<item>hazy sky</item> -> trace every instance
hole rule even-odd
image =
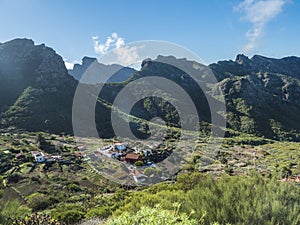
[[[84,55],[97,57],[113,47],[119,47],[127,43],[144,40],[160,40],[172,42],[183,46],[193,51],[209,63],[224,59],[234,59],[237,53],[244,53],[248,55],[259,54],[275,57],[279,57],[291,55],[300,55],[300,0],[168,0],[119,0],[109,1],[100,0],[96,1],[40,0],[0,0],[0,42],[4,42],[17,37],[24,37],[32,39],[38,44],[43,43],[55,49],[68,63],[79,62]]]

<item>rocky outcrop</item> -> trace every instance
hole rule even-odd
[[[82,64],[75,64],[72,70],[69,70],[69,74],[73,76],[74,78],[82,83],[95,84],[103,82],[109,83],[114,82],[123,82],[130,78],[137,71],[132,68],[128,67],[124,67],[118,64],[106,65],[98,62],[96,58],[84,57],[82,60]]]
[[[43,44],[39,45],[35,45],[33,41],[28,39],[17,39],[1,44],[0,45],[0,94],[3,101],[0,102],[1,126],[16,126],[20,128],[31,130],[44,130],[54,132],[71,132],[72,128],[71,121],[71,113],[73,96],[77,83],[68,73],[63,60],[53,49],[47,47]]]

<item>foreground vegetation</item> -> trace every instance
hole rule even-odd
[[[12,220],[17,224],[41,224],[43,220],[47,224],[75,224],[81,221],[99,221],[95,224],[117,225],[122,224],[248,224],[284,224],[295,225],[300,223],[300,184],[295,182],[281,182],[281,178],[291,178],[299,176],[300,171],[298,166],[300,144],[292,142],[280,142],[244,135],[239,135],[225,138],[222,148],[215,154],[206,155],[202,148],[203,143],[196,143],[197,149],[180,174],[173,179],[150,187],[129,187],[116,184],[105,179],[91,168],[84,158],[76,158],[76,145],[72,137],[60,135],[51,135],[44,133],[3,133],[0,138],[0,158],[1,162],[0,191],[0,224],[12,224]],[[30,153],[33,150],[40,150],[50,154],[58,154],[62,156],[65,163],[55,163],[49,167],[44,164],[36,164]],[[20,153],[24,154],[25,158],[16,158]]]

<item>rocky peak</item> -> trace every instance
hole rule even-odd
[[[230,74],[238,76],[243,76],[248,74],[265,73],[272,73],[281,74],[289,76],[296,78],[300,78],[300,57],[287,57],[279,59],[270,58],[258,55],[254,55],[251,59],[242,54],[238,54],[235,61],[229,60],[224,61],[220,61],[216,63],[210,65],[210,67],[215,73],[219,81],[227,77],[230,77]]]
[[[70,75],[74,77],[75,79],[84,83],[94,84],[104,82],[122,82],[126,80],[133,75],[136,71],[132,68],[128,67],[124,67],[120,65],[116,64],[107,65],[99,62],[96,58],[93,58],[85,56],[82,60],[82,64],[75,64],[73,68],[74,69],[72,69],[68,71]]]
[[[92,57],[88,57],[86,56],[84,57],[83,57],[82,61],[82,65],[88,65],[88,66],[94,62],[98,60],[97,59]],[[78,65],[77,63],[76,65]]]
[[[64,86],[66,82],[70,82],[72,79],[68,74],[63,61],[62,57],[55,52],[52,48],[47,47],[43,44],[39,45],[35,45],[34,41],[27,39],[14,39],[14,40],[4,43],[0,45],[0,74],[2,75],[2,79],[6,79],[8,76],[12,76],[16,77],[25,84],[45,90],[49,89],[53,90],[58,87]]]
[[[242,65],[246,66],[250,66],[251,65],[251,61],[248,57],[243,54],[238,54],[235,61],[236,63]]]

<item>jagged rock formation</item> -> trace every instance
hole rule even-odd
[[[219,86],[223,91],[225,95],[227,107],[227,120],[229,127],[243,132],[254,133],[272,138],[275,137],[279,138],[288,137],[295,139],[299,138],[298,134],[300,129],[299,120],[300,122],[300,103],[299,99],[300,95],[300,58],[296,57],[288,57],[281,59],[274,59],[256,55],[250,59],[243,55],[238,55],[235,61],[222,61],[209,66],[215,73],[219,80]]]
[[[0,103],[1,123],[2,126],[16,126],[20,128],[31,130],[46,130],[52,132],[71,132],[71,113],[72,99],[77,83],[68,73],[64,65],[63,59],[52,49],[43,45],[34,45],[33,40],[23,39],[17,39],[1,44],[0,45],[0,94],[2,99]]]
[[[98,62],[96,58],[84,57],[82,60],[82,64],[75,64],[72,70],[69,70],[69,74],[73,76],[75,79],[84,83],[93,84],[95,84],[103,82],[109,82],[107,83],[116,82],[121,82],[125,81],[131,77],[131,76],[137,71],[132,68],[122,66],[117,64],[107,65]]]

